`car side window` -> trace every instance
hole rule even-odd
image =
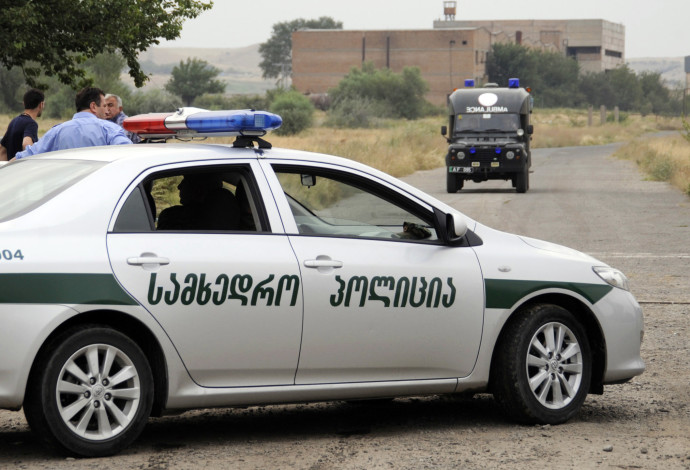
[[[376,185],[367,180],[343,173],[310,169],[296,170],[289,168],[274,167],[276,173],[287,198],[300,234],[320,236],[372,238],[382,239],[418,241],[437,241],[438,239],[433,223],[433,215],[385,187]]]
[[[151,175],[131,193],[120,212],[114,228],[116,232],[168,231],[179,231],[211,232],[224,231],[254,232],[268,230],[265,216],[259,205],[250,170],[240,167],[195,167],[197,168],[162,172]]]

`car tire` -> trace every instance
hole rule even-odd
[[[516,175],[514,187],[516,188],[516,193],[526,193],[529,188],[529,170],[526,165],[521,172]]]
[[[591,379],[592,356],[588,340],[582,326],[570,312],[559,306],[548,304],[538,304],[518,313],[516,318],[508,324],[497,345],[491,372],[491,386],[495,398],[509,417],[519,422],[531,424],[559,424],[567,421],[579,411],[588,393]]]
[[[88,457],[100,457],[115,454],[133,442],[143,431],[151,411],[153,400],[153,379],[151,369],[146,357],[138,345],[125,335],[108,327],[91,325],[79,327],[66,331],[51,342],[34,365],[28,386],[24,406],[25,415],[32,430],[48,443],[69,455]]]
[[[457,191],[462,189],[464,185],[464,179],[455,174],[449,173],[447,175],[447,192],[452,194],[457,192]]]

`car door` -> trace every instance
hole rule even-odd
[[[481,273],[475,254],[469,246],[449,247],[437,239],[431,207],[383,182],[355,171],[323,165],[277,163],[266,163],[266,174],[275,171],[272,186],[301,269],[305,302],[303,338],[296,384],[405,380],[459,377],[468,375],[473,369],[479,348],[483,318],[484,293]]]
[[[211,387],[272,385],[293,384],[298,359],[302,322],[301,282],[297,263],[274,206],[265,206],[261,194],[270,193],[262,174],[255,178],[256,162],[249,161],[238,164],[215,166],[180,166],[159,168],[141,176],[120,208],[107,239],[108,251],[115,276],[125,289],[151,313],[166,331],[195,382]],[[229,231],[209,229],[207,225],[194,228],[180,224],[201,221],[184,213],[185,205],[173,200],[177,193],[176,187],[185,188],[191,172],[217,172],[223,179],[223,188],[214,188],[214,194],[223,191],[235,210],[248,210],[248,222]],[[171,229],[156,230],[153,218],[166,212]],[[185,217],[173,223],[169,221],[181,215]]]

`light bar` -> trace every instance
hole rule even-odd
[[[508,83],[508,88],[519,88],[520,86],[519,82],[519,78],[509,78]]]
[[[169,138],[174,137],[185,138],[215,136],[238,136],[242,135],[255,136],[262,136],[268,131],[276,129],[282,125],[282,118],[278,115],[264,111],[246,110],[234,110],[212,111],[197,108],[188,107],[179,109],[174,113],[154,113],[134,116],[126,118],[123,123],[123,128],[144,138]]]
[[[467,79],[464,81],[465,87],[473,87],[475,86],[475,82],[474,79]]]
[[[169,130],[165,125],[165,119],[174,113],[151,113],[127,117],[123,122],[123,126],[125,130],[142,136],[151,135],[166,135],[171,136],[175,133],[173,130]]]

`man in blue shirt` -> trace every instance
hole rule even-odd
[[[123,122],[127,117],[123,110],[122,100],[118,95],[110,94],[105,94],[106,112],[106,119],[122,127],[123,127]],[[142,139],[136,134],[125,130],[125,133],[133,143],[139,143]]]
[[[39,142],[26,148],[23,152],[18,152],[15,158],[19,159],[36,154],[60,150],[83,147],[109,145],[131,144],[132,142],[125,134],[121,127],[111,122],[106,120],[105,94],[101,89],[93,87],[87,87],[78,92],[75,101],[77,111],[72,120],[56,125],[47,132]]]
[[[38,126],[36,119],[41,116],[45,105],[45,97],[43,91],[36,89],[30,89],[23,95],[24,112],[20,115],[12,119],[0,143],[0,161],[10,160],[15,157],[15,154],[38,141]]]

